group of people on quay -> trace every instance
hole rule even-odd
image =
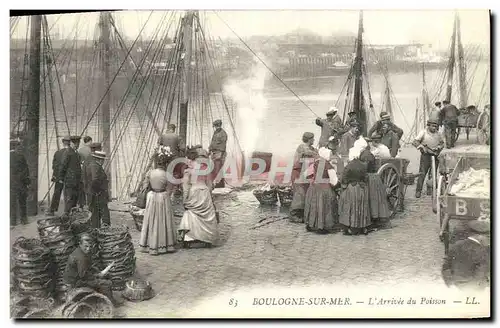
[[[376,171],[375,159],[392,158],[398,157],[401,146],[401,141],[404,131],[392,122],[389,113],[382,112],[379,119],[368,131],[366,136],[361,135],[360,124],[355,112],[349,112],[347,122],[343,124],[336,108],[332,107],[326,114],[326,119],[316,119],[316,125],[322,127],[317,150],[314,146],[314,134],[306,131],[302,137],[302,142],[297,148],[294,158],[294,166],[292,175],[293,195],[290,214],[291,221],[305,224],[307,230],[325,234],[340,229],[347,235],[367,234],[371,229],[389,218],[391,212],[389,206],[386,188]],[[443,147],[450,148],[455,147],[459,109],[448,101],[436,102],[436,109],[430,113],[425,128],[417,134],[412,143],[421,153],[420,158],[419,176],[416,187],[415,197],[420,199],[426,175],[428,177],[428,194],[433,185],[430,180],[432,157],[438,162],[438,157]],[[441,125],[445,133],[439,131]],[[323,179],[318,183],[318,177]]]

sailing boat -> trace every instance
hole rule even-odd
[[[364,33],[363,18],[363,12],[361,11],[359,16],[358,33],[355,46],[355,56],[349,73],[347,79],[336,103],[337,108],[342,101],[344,102],[343,111],[343,120],[345,124],[347,120],[347,114],[354,111],[361,126],[361,134],[366,137],[369,129],[378,119],[379,112],[375,109],[371,93],[367,69],[364,58],[363,31]],[[385,82],[385,87],[380,108],[385,110],[391,117],[391,119],[394,123],[394,110],[393,106],[394,100],[394,95],[390,86],[389,76],[387,67],[387,63],[377,62]],[[403,116],[403,112],[399,108]]]
[[[140,46],[143,50],[136,56],[130,55],[137,47],[139,36],[129,45],[118,29],[113,14],[101,12],[98,19],[99,35],[98,40],[89,40],[88,53],[75,51],[78,32],[78,22],[75,27],[75,37],[67,48],[54,51],[46,16],[30,17],[32,28],[37,20],[43,21],[39,30],[32,33],[32,39],[43,44],[39,55],[33,55],[29,58],[40,62],[43,78],[41,84],[30,87],[29,99],[42,99],[39,114],[43,122],[35,123],[37,128],[16,123],[26,120],[25,110],[11,110],[17,113],[11,130],[27,134],[36,134],[37,138],[29,138],[30,146],[40,148],[40,157],[37,152],[35,161],[42,165],[32,168],[33,178],[40,183],[29,193],[37,206],[38,195],[44,201],[50,194],[51,181],[50,162],[57,140],[66,134],[90,135],[102,144],[109,157],[104,165],[110,174],[112,199],[127,199],[140,183],[158,136],[169,123],[176,123],[187,145],[201,144],[207,147],[212,120],[219,118],[226,122],[224,127],[229,134],[228,153],[237,156],[242,151],[235,130],[234,118],[228,107],[221,86],[219,95],[209,94],[208,81],[216,64],[197,11],[188,11],[181,19],[176,11],[163,13],[151,39]],[[165,62],[167,70],[160,75],[154,73],[155,62]],[[65,84],[60,78],[64,73],[67,77],[77,75],[74,80],[68,79]],[[70,118],[67,106],[73,102],[74,114]],[[38,132],[45,139],[45,143],[38,143]],[[27,96],[23,96],[18,104],[25,104]],[[61,65],[62,57],[68,61],[67,66]],[[149,18],[143,25],[139,37],[148,22]],[[165,46],[173,39],[172,47]],[[76,54],[76,58],[72,63],[70,58]],[[42,90],[40,98],[35,92]],[[74,97],[68,102],[69,95]],[[46,174],[46,180],[42,178]]]
[[[458,139],[461,129],[465,129],[467,141],[469,138],[471,129],[475,128],[477,132],[477,142],[484,145],[490,137],[489,126],[490,114],[486,111],[481,112],[478,110],[480,105],[485,105],[489,91],[489,84],[487,90],[485,88],[489,79],[489,66],[487,69],[480,93],[474,101],[476,105],[469,105],[474,77],[478,74],[479,60],[476,64],[475,69],[468,72],[468,70],[472,65],[466,62],[464,49],[461,38],[461,27],[459,15],[457,11],[454,16],[452,39],[451,38],[450,52],[447,69],[441,77],[441,84],[433,100],[437,102],[442,93],[445,89],[445,99],[453,103],[457,103],[460,112],[458,120],[458,129],[455,137]],[[455,70],[458,70],[458,83],[454,85]],[[424,80],[423,91],[427,94],[426,86]],[[442,85],[446,82],[446,88]],[[456,98],[454,102],[452,98]]]

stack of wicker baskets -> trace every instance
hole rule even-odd
[[[63,281],[63,276],[69,255],[72,253],[76,246],[75,238],[68,220],[64,217],[50,216],[37,221],[39,235],[42,241],[50,250],[55,265],[54,269],[55,289],[58,298],[64,299],[68,288]]]
[[[113,262],[114,264],[109,272],[109,277],[112,282],[112,290],[124,290],[126,280],[134,274],[136,261],[135,256],[135,252],[131,236],[126,226],[122,226],[120,227],[105,227],[98,230],[97,234],[100,256],[104,268]]]
[[[14,260],[14,277],[17,288],[21,295],[44,298],[51,298],[53,291],[53,263],[51,257],[50,251],[39,239],[27,239],[21,236],[15,242],[12,248],[12,256]]]

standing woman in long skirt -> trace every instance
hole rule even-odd
[[[382,181],[376,169],[376,158],[389,158],[391,157],[386,146],[380,143],[381,135],[375,134],[369,139],[373,143],[371,147],[366,148],[361,154],[360,159],[367,164],[370,212],[372,221],[379,223],[381,219],[388,219],[390,216],[390,211],[386,187]],[[372,153],[374,152],[378,155],[376,156]]]
[[[149,186],[150,190],[147,195],[145,210],[139,245],[142,252],[148,252],[152,255],[162,254],[175,251],[175,246],[177,239],[172,205],[171,203],[170,194],[167,189],[168,178],[166,169],[167,169],[168,158],[167,151],[164,146],[159,146],[155,156],[155,160],[156,168],[152,170],[147,174],[144,187]]]
[[[313,167],[313,159],[318,156],[317,150],[312,146],[314,143],[314,134],[310,132],[305,132],[302,137],[302,144],[299,145],[295,153],[294,160],[294,164],[292,174],[293,198],[290,207],[290,220],[293,222],[303,223],[304,221],[303,215],[304,215],[305,198],[309,184],[308,178],[312,177],[312,172],[308,173],[303,166],[309,164]],[[310,164],[303,161],[304,159],[311,159]],[[301,176],[302,171],[306,172]]]
[[[356,235],[360,233],[368,234],[368,228],[371,224],[369,201],[369,191],[367,183],[368,179],[367,172],[367,165],[360,160],[361,152],[367,147],[366,142],[363,138],[363,143],[356,142],[353,148],[349,149],[349,161],[344,169],[341,180],[342,186],[342,191],[339,200],[339,223],[344,226],[344,234],[349,235]]]
[[[306,194],[304,214],[304,220],[306,224],[306,230],[321,233],[327,233],[332,231],[334,227],[338,222],[338,201],[333,187],[337,185],[339,180],[336,172],[332,165],[329,161],[331,156],[331,150],[327,148],[319,148],[319,157],[315,162],[314,166],[315,170],[315,174]]]
[[[218,237],[217,216],[212,197],[212,192],[214,185],[210,175],[206,175],[198,174],[199,170],[205,172],[208,168],[208,152],[199,147],[194,154],[188,157],[194,158],[184,173],[183,182],[183,202],[185,210],[180,224],[178,228],[179,232],[179,241],[183,242],[183,244],[187,249],[194,243],[202,243],[204,247],[210,247],[214,244]]]

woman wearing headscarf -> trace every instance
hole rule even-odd
[[[353,147],[349,150],[349,161],[344,169],[341,180],[342,186],[342,191],[339,200],[339,223],[344,226],[344,234],[349,235],[362,233],[367,234],[368,228],[371,224],[369,201],[369,192],[367,184],[368,179],[367,172],[367,165],[360,160],[361,152],[366,149],[367,145],[365,139],[361,138],[355,142]]]
[[[305,200],[304,219],[307,231],[314,231],[318,233],[327,233],[331,231],[338,222],[338,203],[336,195],[333,188],[338,184],[339,180],[335,170],[330,162],[331,154],[331,150],[327,148],[319,148],[319,158],[316,159],[314,165],[314,175],[311,183],[307,191]]]
[[[367,147],[360,153],[360,160],[367,164],[367,171],[369,196],[370,214],[372,220],[386,219],[390,217],[390,212],[386,188],[377,172],[376,163],[376,157],[380,158],[381,154],[390,158],[390,154],[385,153],[386,146],[380,153],[379,149],[372,145],[372,147]],[[383,145],[377,142],[382,137],[376,134],[371,139],[374,144],[378,144],[382,147]],[[377,152],[377,157],[372,153],[372,149]]]
[[[196,148],[189,156],[191,161],[184,173],[183,180],[183,202],[185,210],[178,229],[181,240],[187,248],[192,243],[202,243],[207,247],[211,247],[217,239],[218,235],[216,211],[212,198],[213,183],[209,174],[205,174],[208,172],[208,152],[201,148]]]
[[[370,147],[370,151],[374,156],[376,159],[387,158],[391,158],[391,154],[389,148],[381,142],[382,137],[380,134],[376,133],[374,134],[373,134],[369,140],[371,141]]]
[[[145,211],[139,244],[141,251],[148,252],[152,255],[156,255],[175,251],[176,235],[173,211],[169,192],[167,191],[168,177],[166,170],[169,156],[168,151],[165,146],[159,146],[155,154],[154,160],[156,168],[150,171],[146,176],[143,188],[145,189],[149,186],[150,191],[147,194]]]
[[[313,173],[308,167],[313,165],[314,158],[318,156],[317,150],[312,146],[314,143],[314,134],[309,132],[305,132],[302,137],[302,144],[299,145],[295,153],[294,160],[294,164],[292,173],[293,199],[290,208],[290,220],[293,222],[297,222],[304,223],[303,214],[304,214],[305,198],[309,184],[308,178],[309,180]]]

